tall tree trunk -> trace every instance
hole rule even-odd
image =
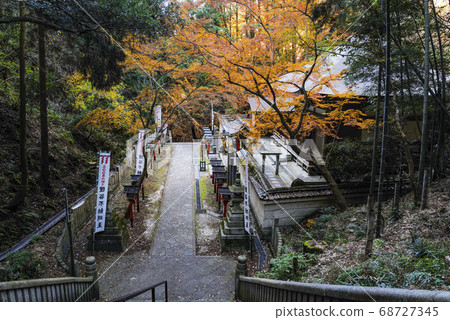
[[[439,50],[440,61],[441,79],[440,85],[441,85],[440,91],[442,96],[442,104],[440,110],[439,132],[437,146],[437,153],[435,159],[435,163],[434,167],[436,168],[437,172],[441,172],[443,169],[443,153],[445,134],[444,136],[445,129],[445,125],[446,113],[443,106],[446,106],[446,81],[443,50],[442,41],[436,9],[433,0],[432,2],[433,16],[435,21]]]
[[[332,192],[335,197],[336,202],[338,206],[341,211],[345,211],[346,210],[348,206],[344,196],[343,195],[338,185],[326,166],[323,160],[322,159],[318,159],[314,156],[313,152],[310,152],[311,157],[315,165],[318,169],[329,185]]]
[[[386,0],[386,9],[386,50],[385,83],[385,90],[384,103],[383,120],[382,143],[380,161],[380,166],[378,184],[377,209],[376,230],[376,236],[377,238],[381,237],[381,221],[382,217],[381,208],[383,197],[383,184],[385,167],[386,151],[387,147],[386,147],[388,136],[388,123],[390,87],[391,68],[390,61],[390,52],[391,48],[390,39],[390,0]]]
[[[419,171],[419,178],[418,183],[419,189],[423,184],[423,178],[428,145],[428,100],[429,78],[429,25],[428,4],[428,0],[424,0],[424,5],[425,27],[425,54],[424,61],[425,59],[424,70],[424,99],[423,112],[422,127],[421,146],[420,150]]]
[[[369,194],[368,198],[367,225],[367,236],[365,250],[365,256],[368,257],[372,254],[373,243],[375,236],[375,220],[374,201],[375,181],[377,161],[379,132],[379,121],[381,98],[381,93],[382,87],[381,83],[382,79],[382,63],[379,63],[378,68],[378,87],[375,122],[374,137],[372,152],[371,178],[370,183]]]
[[[409,144],[407,137],[403,130],[398,110],[397,111],[395,121],[398,131],[402,140],[402,143],[408,167],[408,171],[411,189],[412,189],[414,197],[414,205],[416,206],[419,202],[419,193],[416,185],[415,176],[415,172],[414,163]]]
[[[45,27],[42,25],[38,25],[38,33],[39,63],[39,72],[40,94],[40,125],[41,133],[41,170],[40,174],[41,178],[41,188],[43,193],[48,196],[52,194],[51,193],[49,178],[49,162],[48,131],[47,102],[47,89],[46,85],[47,79],[46,60],[45,35]]]
[[[20,76],[19,83],[19,120],[20,124],[19,129],[19,146],[20,160],[21,184],[13,198],[9,202],[6,207],[12,209],[14,209],[24,202],[27,193],[28,185],[28,171],[27,164],[26,141],[26,128],[27,124],[26,113],[26,87],[25,79],[26,75],[25,64],[25,40],[26,26],[25,22],[20,22],[19,45],[19,72]],[[25,8],[25,3],[20,1],[19,6],[20,17],[24,16]]]

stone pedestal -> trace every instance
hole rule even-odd
[[[88,238],[88,245],[87,250],[90,251],[97,251],[123,252],[126,246],[127,238],[124,232],[121,232],[114,222],[112,216],[110,208],[108,207],[106,212],[105,221],[105,231],[97,233],[93,236],[93,228]]]
[[[250,235],[245,231],[244,224],[244,213],[240,206],[243,201],[243,195],[244,189],[240,183],[239,173],[234,184],[228,188],[232,192],[231,201],[231,210],[227,209],[226,216],[222,221],[220,225],[220,244],[222,252],[250,250]]]

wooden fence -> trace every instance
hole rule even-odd
[[[73,302],[77,301],[84,302],[92,301],[97,298],[95,293],[95,289],[93,285],[93,277],[88,277],[86,278],[66,278],[44,279],[4,282],[0,283],[0,302]]]
[[[293,282],[247,277],[238,274],[236,280],[236,297],[239,301],[250,302],[317,302],[340,301],[347,301],[358,302],[362,301],[391,302],[399,301],[406,302],[437,302],[450,301],[450,292],[446,291],[413,290],[405,289],[349,286],[321,284]]]

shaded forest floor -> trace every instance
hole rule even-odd
[[[424,289],[450,290],[450,181],[448,177],[431,184],[427,209],[421,210],[413,205],[412,194],[405,195],[401,200],[399,210],[392,209],[392,200],[383,204],[382,237],[374,241],[373,254],[369,259],[363,258],[366,240],[366,205],[355,207],[340,213],[331,208],[322,209],[321,214],[302,222],[299,226],[282,230],[284,254],[277,259],[277,266],[270,272],[260,276],[296,281],[337,284]],[[304,242],[310,239],[326,241],[327,245],[321,254],[304,254]],[[299,257],[299,270],[294,274],[292,270],[292,261],[294,256]]]

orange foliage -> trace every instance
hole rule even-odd
[[[334,99],[325,102],[324,96],[321,92],[324,88],[337,92],[333,85],[334,81],[341,78],[341,74],[327,74],[326,55],[327,47],[332,47],[336,38],[325,25],[318,25],[316,20],[312,19],[312,9],[322,0],[285,0],[281,2],[267,0],[261,1],[239,0],[213,1],[199,1],[182,3],[183,13],[188,25],[177,31],[176,38],[181,45],[189,44],[201,58],[201,62],[194,66],[213,77],[229,92],[245,98],[256,96],[271,107],[267,111],[257,114],[255,126],[250,132],[254,137],[278,129],[287,137],[300,139],[305,138],[313,129],[320,129],[325,135],[334,135],[338,123],[366,128],[370,123],[363,119],[364,114],[360,111],[347,108],[360,100],[349,92],[334,95]],[[205,7],[221,14],[222,20],[211,14],[207,15]],[[320,107],[328,112],[319,114],[316,109]]]

